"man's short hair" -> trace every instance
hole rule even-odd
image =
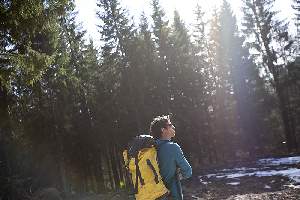
[[[150,136],[151,134],[154,138],[159,139],[161,137],[162,133],[162,128],[166,128],[166,124],[170,121],[170,116],[168,115],[161,115],[163,116],[159,116],[155,117],[151,123],[150,128]]]

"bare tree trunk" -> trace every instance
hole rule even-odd
[[[58,163],[58,173],[60,176],[60,181],[62,189],[65,192],[67,192],[66,173],[65,169],[64,151],[62,134],[62,130],[57,115],[57,110],[61,109],[59,108],[57,108],[55,102],[52,100],[51,104],[52,104],[53,125],[54,129],[54,136],[57,143],[56,150],[55,152]],[[52,99],[53,99],[54,95],[52,93]]]
[[[110,151],[111,167],[113,175],[113,177],[115,184],[116,189],[119,189],[120,187],[120,176],[118,172],[117,165],[117,160],[116,156],[117,156],[114,150],[115,148],[115,144],[110,147]]]
[[[115,185],[112,173],[112,169],[111,160],[109,156],[110,156],[109,146],[107,147],[106,145],[105,158],[107,166],[107,170],[109,181],[111,188],[109,189],[114,189],[115,187]]]
[[[102,161],[102,152],[99,152],[99,156],[96,159],[96,167],[95,171],[97,186],[97,191],[98,193],[104,191],[105,191],[104,180],[103,174]]]
[[[291,125],[290,127],[289,113],[287,108],[286,101],[284,94],[282,90],[282,87],[279,85],[278,80],[277,78],[274,78],[275,83],[276,87],[277,94],[279,99],[279,106],[281,113],[282,118],[284,126],[285,134],[287,142],[287,147],[289,152],[294,152],[297,148],[297,144],[295,134],[292,130]]]
[[[99,151],[98,156],[96,159],[96,173],[97,189],[98,192],[105,191],[106,188],[105,187],[104,181],[103,164],[102,160],[103,158],[103,153],[100,149]]]
[[[294,137],[295,137],[294,139],[296,144],[294,145],[296,145],[295,150],[298,148],[297,138],[296,131],[296,117],[294,109],[297,109],[297,107],[291,103],[291,98],[292,100],[293,96],[290,92],[289,87],[283,90],[287,93],[286,94],[285,96],[287,101],[286,104],[286,108],[288,113],[289,119],[289,123],[291,128],[291,132],[294,133]]]
[[[9,121],[10,121],[9,117],[8,108],[8,103],[7,90],[3,87],[2,86],[0,81],[0,176],[2,177],[0,180],[0,188],[8,184],[6,181],[10,175],[11,174],[11,170],[9,158],[8,153],[8,143],[11,133],[11,129]]]
[[[116,159],[117,169],[119,176],[120,182],[121,180],[124,184],[125,182],[125,173],[122,160],[123,160],[122,154],[121,156],[120,154],[119,147],[117,146],[115,147],[115,151]]]
[[[61,181],[63,192],[67,192],[68,191],[67,182],[66,174],[64,157],[61,155],[60,154],[59,167],[61,179]]]

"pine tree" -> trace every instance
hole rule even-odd
[[[244,0],[244,5],[243,9],[244,13],[244,20],[243,24],[245,28],[243,31],[248,36],[254,38],[255,41],[251,42],[252,47],[258,52],[259,58],[255,61],[260,62],[268,79],[275,90],[278,98],[281,115],[283,122],[287,143],[287,147],[289,152],[293,151],[297,148],[297,144],[295,136],[295,132],[292,127],[294,126],[292,117],[289,113],[288,109],[289,103],[289,97],[284,94],[282,82],[282,76],[285,71],[286,54],[281,49],[285,50],[289,44],[288,33],[286,32],[287,28],[287,24],[276,19],[276,12],[273,10],[274,0],[258,0],[252,1],[248,0]],[[279,45],[280,49],[277,48]]]
[[[198,135],[199,139],[198,143],[201,148],[198,151],[198,158],[201,164],[208,163],[213,163],[215,158],[217,157],[216,152],[216,147],[214,146],[213,133],[213,129],[214,125],[213,120],[213,116],[211,111],[212,105],[213,92],[215,87],[213,75],[214,71],[213,62],[210,62],[212,58],[212,53],[209,47],[208,21],[204,20],[205,12],[203,12],[201,7],[198,4],[195,11],[196,20],[193,31],[193,40],[194,46],[193,55],[195,60],[194,64],[196,71],[200,75],[201,79],[198,84],[199,86],[202,85],[202,90],[198,94],[199,96],[197,101],[200,112],[198,118],[202,123],[198,123],[199,127],[202,131]]]
[[[193,40],[195,44],[196,49],[195,49],[197,56],[200,56],[203,61],[207,60],[208,54],[208,50],[207,45],[208,47],[207,35],[207,31],[206,27],[208,23],[204,18],[205,13],[202,9],[198,3],[194,12],[196,17],[195,18],[196,22],[195,23],[193,26]]]
[[[289,110],[292,116],[294,116],[290,119],[294,120],[294,128],[296,135],[298,143],[299,141],[299,134],[296,134],[299,132],[300,128],[300,102],[300,92],[299,94],[300,88],[300,81],[299,83],[300,77],[300,31],[300,1],[298,0],[294,0],[293,3],[292,7],[295,11],[295,24],[297,31],[294,42],[292,41],[290,42],[288,47],[285,48],[295,49],[295,60],[287,65],[287,72],[284,77],[285,83],[284,82],[285,87],[284,91],[289,94],[290,99],[289,104]]]
[[[205,148],[203,144],[200,148],[195,148],[202,144],[205,133],[198,130],[204,130],[206,121],[204,116],[205,104],[203,107],[203,103],[205,98],[205,78],[202,73],[202,71],[205,67],[205,56],[198,53],[206,50],[199,46],[200,40],[195,44],[192,43],[190,34],[184,22],[180,17],[176,10],[174,13],[174,22],[171,28],[170,41],[171,46],[170,51],[170,68],[169,72],[172,78],[169,82],[171,86],[173,99],[170,103],[173,112],[178,119],[176,121],[178,125],[178,131],[188,133],[183,137],[178,136],[178,139],[184,142],[183,146],[192,163],[196,166],[202,162]],[[189,116],[188,118],[180,117],[181,116]]]
[[[119,164],[120,159],[119,150],[121,141],[128,139],[127,136],[122,137],[119,127],[128,127],[127,132],[136,133],[141,130],[141,118],[136,105],[138,104],[134,91],[135,84],[135,78],[134,73],[136,70],[136,66],[132,62],[134,59],[135,48],[136,37],[135,39],[136,32],[126,15],[126,11],[120,7],[119,0],[99,0],[97,5],[99,9],[97,13],[98,17],[100,20],[99,31],[102,37],[103,45],[101,48],[102,56],[102,68],[104,68],[105,80],[109,80],[104,82],[109,91],[117,98],[110,100],[112,111],[107,113],[111,124],[106,124],[106,126],[110,126],[111,133],[107,147],[107,153],[114,153],[107,158],[107,162],[110,163],[111,175],[110,174],[112,188],[117,187],[119,189],[122,177],[122,169]],[[119,141],[115,138],[118,136]],[[122,132],[125,131],[123,128]]]
[[[40,2],[28,0],[29,1],[1,1],[0,6],[1,19],[0,60],[0,142],[1,150],[0,154],[2,163],[1,168],[2,175],[1,180],[8,180],[16,173],[16,169],[12,164],[14,155],[12,155],[12,140],[11,133],[14,127],[12,125],[13,113],[8,110],[14,106],[11,101],[14,95],[17,99],[22,96],[28,86],[33,86],[41,77],[43,73],[49,66],[53,62],[53,58],[55,54],[58,38],[59,19],[65,13],[65,7],[69,2],[65,0],[61,1],[46,1]],[[13,188],[5,182],[0,186],[10,189],[14,192]],[[1,191],[7,196],[4,198],[13,198],[13,194],[5,193],[9,191]]]
[[[135,81],[139,84],[136,84],[134,90],[136,93],[138,98],[136,106],[138,106],[138,110],[144,114],[140,116],[142,120],[141,126],[143,129],[148,128],[149,122],[155,114],[153,113],[159,113],[159,109],[160,101],[155,94],[156,94],[156,90],[155,85],[157,84],[156,77],[160,74],[157,62],[157,57],[154,49],[154,43],[152,39],[153,34],[150,30],[150,28],[148,20],[144,13],[140,16],[139,30],[137,36],[137,41],[134,49],[132,49],[133,55],[131,60],[133,61],[132,63],[136,66],[135,77],[136,75]]]
[[[244,46],[244,38],[240,36],[237,28],[236,19],[231,10],[230,6],[227,1],[223,1],[220,14],[221,36],[221,54],[223,66],[226,70],[221,77],[226,80],[225,85],[227,85],[226,92],[230,103],[226,105],[228,114],[235,125],[230,128],[232,132],[231,136],[235,142],[231,147],[236,153],[239,148],[250,153],[254,153],[256,147],[260,146],[261,133],[265,133],[263,125],[257,120],[265,116],[259,116],[259,113],[264,111],[257,109],[262,107],[258,106],[259,100],[259,94],[255,91],[263,90],[264,86],[259,84],[259,80],[258,71],[249,53],[249,49]],[[255,123],[258,126],[254,126]]]
[[[298,0],[294,0],[294,5],[293,3],[292,7],[295,11],[296,18],[295,21],[295,25],[297,30],[297,34],[295,40],[296,38],[296,56],[299,57],[300,53],[300,1]]]
[[[170,30],[168,26],[168,22],[165,18],[165,12],[161,7],[158,0],[152,0],[152,8],[153,32],[155,44],[155,50],[157,53],[158,60],[157,61],[157,76],[158,74],[156,87],[157,89],[156,94],[158,98],[159,104],[160,113],[167,113],[171,112],[169,106],[168,101],[172,98],[168,86],[168,75],[169,63],[170,59],[169,54],[170,43],[169,42]]]
[[[227,98],[226,93],[226,86],[227,75],[226,70],[228,69],[223,57],[222,58],[222,53],[223,48],[221,42],[222,42],[221,37],[222,33],[221,26],[220,14],[216,8],[213,12],[213,15],[210,21],[210,27],[208,45],[208,71],[210,79],[208,83],[211,82],[210,93],[211,94],[210,101],[210,115],[212,122],[210,125],[212,126],[212,138],[216,138],[213,140],[214,152],[214,159],[218,162],[224,161],[226,150],[223,148],[226,148],[226,143],[225,139],[229,134],[227,125],[225,117],[226,113],[226,103]]]
[[[152,3],[153,10],[152,17],[154,25],[153,26],[153,31],[155,38],[156,47],[158,51],[158,54],[162,63],[160,64],[164,65],[162,66],[167,65],[167,60],[166,62],[168,49],[169,47],[168,43],[169,33],[170,31],[168,27],[168,22],[169,21],[165,20],[165,13],[163,9],[161,7],[159,3],[159,0],[153,0]]]

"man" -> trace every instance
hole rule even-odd
[[[171,138],[175,137],[175,127],[171,122],[169,116],[159,116],[154,118],[154,119],[150,126],[150,134],[155,138],[157,142],[158,160],[160,171],[163,181],[166,187],[170,190],[172,199],[175,200],[182,200],[183,198],[182,192],[181,185],[178,172],[179,171],[183,178],[187,178],[191,177],[192,173],[192,169],[190,165],[184,156],[182,150],[178,144],[171,141]]]

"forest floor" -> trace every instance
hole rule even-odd
[[[294,188],[289,186],[290,182],[287,178],[279,176],[262,177],[249,176],[240,179],[240,185],[228,185],[226,180],[217,180],[213,182],[206,185],[202,185],[196,184],[196,181],[192,181],[184,185],[184,195],[186,200],[201,200],[205,199],[210,200],[276,200],[281,200],[285,199],[292,200],[300,200],[300,188]]]
[[[255,162],[244,163],[239,166],[234,165],[234,167],[214,169],[208,169],[194,172],[193,178],[183,181],[184,200],[264,200],[300,200],[300,157],[287,157],[285,158],[280,158],[262,159]],[[78,198],[71,198],[78,200],[124,200],[133,199],[128,197],[124,192],[101,195],[95,195]]]
[[[255,162],[248,163],[239,167],[234,167],[226,169],[221,169],[203,170],[199,173],[200,175],[184,182],[184,186],[185,199],[190,200],[202,199],[215,200],[280,200],[284,199],[293,200],[300,200],[300,157],[287,157],[285,158],[280,158],[262,159]]]

